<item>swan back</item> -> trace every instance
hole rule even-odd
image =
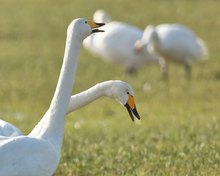
[[[133,46],[136,40],[141,37],[142,33],[140,29],[136,28],[125,23],[119,22],[114,22],[116,21],[112,22],[111,22],[101,28],[106,31],[105,32],[100,34],[101,35],[94,34],[86,38],[83,42],[83,46],[87,49],[93,53],[102,57],[107,60],[115,62],[123,60],[126,58],[131,58],[133,55]]]
[[[196,34],[188,28],[182,25],[176,24],[163,24],[157,26],[153,28],[151,26],[146,28],[144,32],[143,39],[144,42],[149,44],[151,47],[151,51],[162,56],[162,57],[167,58],[178,61],[185,62],[190,62],[195,59],[202,58],[205,56],[207,56],[208,52],[207,48],[203,40],[196,36]]]
[[[89,51],[93,54],[110,63],[112,63],[118,65],[123,65],[127,70],[132,69],[136,69],[142,66],[151,62],[157,62],[157,59],[151,54],[147,51],[143,53],[139,54],[135,53],[135,44],[138,39],[141,39],[143,31],[138,28],[135,27],[126,23],[113,21],[109,23],[102,27],[102,29],[106,31],[105,32],[100,34],[101,35],[94,34],[86,38],[83,42],[83,46]]]
[[[207,46],[205,42],[200,38],[197,38],[197,41],[198,47],[200,51],[199,50],[200,56],[200,58],[204,59],[208,59],[209,55],[209,51]]]

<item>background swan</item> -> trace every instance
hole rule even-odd
[[[88,37],[83,41],[83,45],[88,51],[106,61],[113,64],[117,65],[121,65],[126,68],[127,72],[131,73],[135,71],[140,67],[146,64],[153,63],[158,61],[156,56],[151,54],[146,50],[137,54],[136,49],[136,42],[142,37],[143,31],[136,27],[123,22],[112,21],[108,23],[101,28],[106,32],[99,35],[94,34]],[[100,16],[102,15],[105,16],[105,12],[99,12],[100,15],[95,15],[96,19],[102,19]]]
[[[7,139],[0,141],[0,169],[1,175],[8,176],[51,176],[54,172],[59,162],[60,156],[60,152],[62,144],[64,132],[64,119],[68,106],[72,88],[73,84],[74,76],[76,70],[77,64],[77,59],[81,44],[84,38],[85,38],[93,32],[98,32],[98,29],[92,29],[100,26],[103,24],[96,24],[92,22],[88,21],[84,19],[76,19],[71,22],[69,26],[67,31],[67,35],[65,51],[64,56],[63,63],[57,86],[50,106],[48,110],[41,120],[45,123],[40,122],[41,128],[37,125],[28,136],[23,136],[11,137]]]
[[[202,58],[207,58],[208,50],[203,40],[195,35],[192,31],[184,26],[177,24],[162,24],[155,27],[150,24],[145,30],[142,39],[142,47],[145,46],[150,53],[157,54],[160,58],[161,71],[166,79],[168,76],[168,62],[174,62],[182,64],[185,68],[187,78],[191,78],[191,65],[194,60]]]
[[[93,16],[93,20],[99,23],[105,23],[106,24],[112,21],[110,16],[105,10],[101,9],[100,9],[96,11]]]
[[[136,109],[136,106],[134,102],[134,94],[133,90],[129,84],[125,82],[117,80],[111,81],[106,81],[95,85],[87,90],[72,96],[71,96],[69,104],[67,111],[67,113],[70,113],[77,109],[78,109],[86,105],[103,96],[106,96],[114,99],[127,108],[127,109],[132,120],[134,121],[133,113],[139,120],[141,118],[140,117]],[[22,135],[21,131],[11,124],[2,120],[0,120],[0,137],[2,136],[3,137],[18,136]]]

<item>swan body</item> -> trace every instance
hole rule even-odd
[[[60,158],[60,154],[64,132],[64,124],[66,112],[68,106],[72,88],[73,86],[74,75],[76,70],[77,63],[77,59],[81,44],[84,38],[85,38],[93,32],[92,28],[101,26],[83,19],[76,19],[71,22],[69,26],[67,31],[67,35],[65,51],[64,56],[63,63],[57,86],[49,108],[44,116],[38,124],[42,124],[40,129],[38,125],[31,131],[30,135],[24,136],[7,137],[0,141],[0,174],[4,176],[51,176],[57,168]],[[94,30],[98,33],[98,28]]]
[[[207,58],[207,52],[208,54],[207,48],[203,40],[196,36],[191,30],[184,26],[176,24],[160,24],[162,25],[155,26],[149,25],[145,30],[142,39],[143,43],[148,44],[147,49],[154,54],[157,54],[160,58],[160,63],[162,71],[167,78],[168,70],[168,62],[174,62],[178,63],[183,64],[186,70],[186,76],[190,79],[191,66],[192,62],[197,59],[203,58]]]
[[[84,40],[83,45],[88,51],[104,60],[106,62],[125,67],[128,72],[131,73],[135,71],[140,67],[145,64],[147,64],[158,61],[156,56],[151,54],[146,50],[138,54],[135,49],[136,42],[141,39],[143,31],[138,28],[123,22],[112,21],[108,23],[101,28],[106,31],[98,35],[94,34],[88,37]]]
[[[125,104],[128,104],[130,109],[139,120],[141,118],[140,117],[137,112],[136,107],[135,105],[132,105],[131,100],[129,103],[129,97],[134,100],[134,94],[133,90],[129,84],[125,82],[117,80],[112,80],[110,81],[106,81],[95,85],[87,90],[72,96],[71,96],[69,104],[67,111],[67,113],[70,113],[90,103],[103,96],[106,96],[114,99],[126,107],[127,105]],[[0,120],[0,127],[2,123],[3,124],[7,124],[7,128],[0,129],[0,137],[8,137],[11,135],[7,135],[13,133],[14,135],[21,136],[22,134],[19,129],[18,129],[12,125],[4,121]],[[4,131],[10,131],[10,133],[4,133]],[[133,114],[128,113],[131,115],[132,120],[134,119],[132,115]]]

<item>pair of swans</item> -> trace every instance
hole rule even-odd
[[[136,42],[142,38],[143,30],[131,25],[124,22],[112,21],[109,15],[103,10],[99,10],[94,13],[93,19],[96,21],[107,23],[106,25],[101,28],[106,32],[99,34],[94,34],[88,37],[84,40],[83,45],[88,51],[102,59],[113,64],[117,65],[121,65],[126,68],[127,73],[132,73],[142,66],[148,64],[154,63],[158,63],[157,56],[150,53],[146,50],[143,50],[143,52],[136,52]]]
[[[49,108],[41,120],[27,136],[2,136],[0,142],[0,175],[7,176],[51,176],[55,171],[59,163],[62,144],[64,133],[64,128],[65,116],[67,112],[70,112],[84,105],[101,96],[106,95],[114,98],[125,105],[131,117],[133,117],[132,112],[138,118],[140,118],[136,110],[135,104],[133,96],[133,91],[129,85],[123,82],[117,81],[111,81],[96,85],[96,86],[80,94],[75,95],[72,102],[70,98],[73,85],[74,76],[77,65],[77,59],[81,44],[85,38],[94,32],[102,32],[97,28],[104,24],[93,23],[84,19],[76,19],[71,22],[67,30],[67,36],[63,62],[57,86]],[[117,94],[116,92],[120,91],[122,87],[123,92]],[[112,84],[118,85],[114,87]]]
[[[182,25],[174,24],[162,24],[155,27],[151,25],[147,26],[144,31],[128,24],[127,23],[111,21],[111,19],[107,12],[103,10],[97,10],[94,14],[93,19],[96,21],[108,23],[108,24],[102,27],[106,32],[99,35],[98,34],[94,34],[86,38],[83,43],[84,47],[88,50],[94,54],[107,61],[116,64],[125,66],[128,72],[133,72],[143,65],[151,63],[157,63],[159,62],[163,76],[166,80],[168,77],[168,66],[170,62],[180,63],[185,66],[186,76],[189,80],[191,76],[191,68],[192,62],[196,59],[203,58],[207,58],[208,50],[203,40],[195,35],[192,31],[186,27]]]
[[[166,80],[168,77],[168,64],[171,62],[179,63],[183,65],[185,69],[187,79],[190,79],[191,75],[191,66],[194,60],[199,59],[206,59],[208,54],[208,50],[206,46],[204,41],[200,38],[196,36],[194,32],[188,28],[182,25],[176,24],[163,24],[156,26],[148,25],[144,31],[142,39],[138,43],[139,50],[147,50],[149,53],[158,55],[160,65],[163,76]]]

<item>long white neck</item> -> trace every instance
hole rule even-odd
[[[103,96],[110,96],[109,91],[108,91],[111,87],[112,86],[111,81],[108,81],[104,82],[97,84],[89,89],[78,94],[71,96],[69,104],[67,111],[67,113],[69,113],[86,105]]]
[[[50,106],[48,110],[44,116],[38,124],[32,131],[29,135],[30,136],[44,139],[52,143],[52,144],[55,148],[55,150],[59,153],[61,149],[64,132],[64,125],[65,117],[69,102],[73,85],[74,75],[76,70],[77,64],[77,59],[79,52],[80,46],[82,42],[82,39],[78,38],[76,35],[72,34],[68,34],[67,36],[66,45],[64,56],[63,63],[57,86]]]

